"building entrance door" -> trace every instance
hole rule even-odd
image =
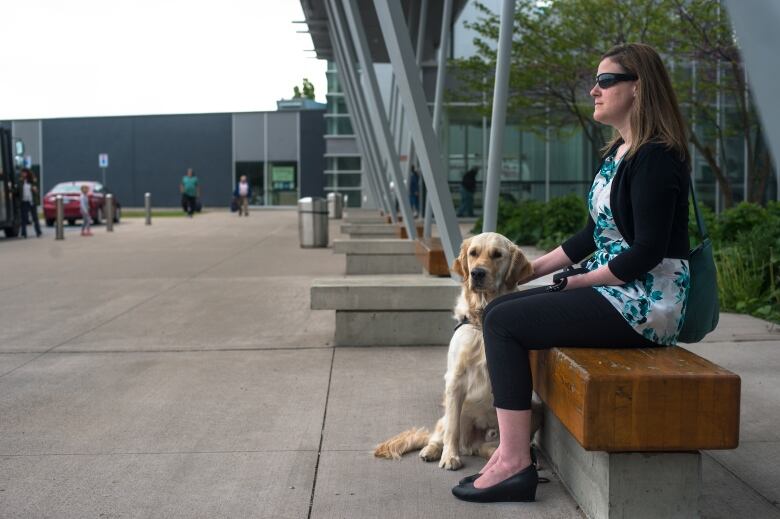
[[[265,205],[264,162],[256,161],[258,162],[236,162],[234,184],[234,188],[242,175],[245,175],[251,187],[252,197],[249,201],[249,205]]]

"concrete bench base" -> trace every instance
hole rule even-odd
[[[414,242],[408,240],[392,239],[350,239],[348,240],[334,240],[334,252],[346,254],[346,275],[395,274],[418,274],[423,271],[415,256]]]
[[[613,453],[585,450],[548,407],[545,406],[544,426],[537,437],[542,450],[558,475],[588,518],[594,519],[695,518],[699,517],[698,502],[701,489],[701,456],[699,452],[681,452]]]
[[[342,224],[340,228],[340,233],[349,235],[350,239],[397,239],[395,226],[387,224],[359,224],[351,223],[349,224]]]
[[[335,345],[340,346],[403,345],[445,345],[449,343],[455,323],[452,317],[452,310],[460,290],[459,284],[450,278],[431,278],[419,275],[388,275],[384,276],[361,276],[319,279],[314,281],[311,288],[311,309],[316,310],[336,310]]]
[[[383,311],[343,311],[337,310],[335,340],[336,346],[396,346],[445,345],[449,342],[456,324],[452,316],[452,311],[409,311],[405,312]]]

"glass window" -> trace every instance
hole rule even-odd
[[[342,173],[338,175],[338,187],[361,187],[361,174],[357,173],[353,174],[351,173]]]
[[[327,135],[353,135],[354,133],[351,122],[350,117],[329,117],[327,120]]]
[[[327,157],[327,169],[333,171],[361,171],[361,157]]]

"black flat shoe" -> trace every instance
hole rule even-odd
[[[474,487],[473,482],[457,486],[452,489],[453,495],[459,499],[472,502],[530,502],[535,501],[535,494],[538,482],[538,475],[535,466],[531,464],[520,472],[490,487],[482,489]]]
[[[479,472],[463,478],[457,483],[460,485],[464,485],[473,482],[483,474]],[[535,450],[533,446],[531,446],[530,453],[531,460],[533,465],[538,469],[538,463],[536,454]]]

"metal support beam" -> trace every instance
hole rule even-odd
[[[386,173],[388,165],[392,166],[392,161],[387,155],[382,153],[383,149],[377,144],[378,129],[370,117],[372,113],[363,94],[364,89],[358,75],[352,67],[348,74],[352,96],[358,109],[364,130],[365,138],[370,141],[381,168],[378,178],[384,193],[387,204],[386,212],[390,215],[393,223],[397,223],[397,218],[395,210],[395,203],[388,187],[388,177]],[[341,11],[336,0],[329,0],[326,4],[331,22],[334,26],[337,37],[334,47],[338,47],[342,60],[351,65],[355,63],[355,58],[349,42],[347,28],[343,21]],[[394,186],[394,190],[403,190],[403,186]]]
[[[490,145],[486,189],[483,213],[483,232],[495,232],[497,225],[498,202],[503,146],[503,138],[505,126],[512,38],[514,20],[515,0],[503,0],[500,25],[493,103],[491,122]]]
[[[780,33],[777,29],[780,24],[780,4],[771,0],[726,0],[726,4],[733,28],[736,33],[746,70],[751,79],[751,86],[754,100],[758,108],[757,112],[764,129],[765,139],[771,154],[775,168],[777,187],[777,199],[780,200],[780,104],[777,99],[777,93],[780,88],[780,68],[771,65],[777,62],[777,51],[780,47]]]
[[[453,0],[444,0],[443,4],[439,51],[438,55],[437,72],[434,101],[433,122],[433,126],[434,132],[438,139],[440,135],[441,119],[444,89],[446,78],[446,69],[449,46],[451,21]],[[424,229],[424,236],[427,238],[431,236],[432,218],[432,213],[430,204],[426,202]],[[445,161],[445,172],[447,171],[448,161]],[[444,181],[448,181],[447,176]]]
[[[415,59],[416,65],[420,73],[420,79],[423,80],[422,68],[421,68],[425,37],[425,27],[427,20],[429,0],[421,0],[420,7],[417,23],[417,34]],[[407,160],[404,172],[404,178],[410,178],[411,171],[411,167],[415,159],[415,150],[411,132],[407,132],[408,136],[406,140]],[[418,197],[418,204],[426,200],[425,206],[420,209],[422,215],[428,206],[427,201],[427,196],[423,197],[425,187],[424,180],[421,179],[419,185],[420,191]]]
[[[391,215],[389,201],[384,188],[385,183],[383,179],[380,159],[371,141],[371,136],[365,126],[365,122],[359,105],[354,95],[353,70],[349,68],[342,54],[336,27],[331,25],[331,40],[333,44],[334,53],[346,100],[358,141],[368,166],[365,171],[376,201],[385,213]]]
[[[422,174],[427,186],[443,247],[447,260],[451,265],[457,256],[462,239],[448,187],[438,139],[433,132],[433,123],[427,106],[422,84],[419,78],[419,69],[415,65],[409,34],[405,25],[399,2],[392,0],[373,0],[385,43],[399,88],[401,100],[408,117],[411,132],[420,158]]]
[[[342,20],[341,16],[343,12],[356,54],[364,75],[368,111],[373,117],[373,125],[378,134],[377,138],[381,149],[387,158],[398,202],[409,239],[416,239],[416,229],[407,191],[402,177],[399,158],[387,125],[387,119],[365,33],[362,24],[356,0],[342,0],[343,11],[339,11],[336,0],[332,0],[334,14],[338,23]]]

